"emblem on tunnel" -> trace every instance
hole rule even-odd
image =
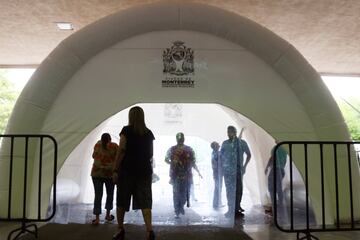
[[[182,41],[175,41],[171,47],[170,48],[166,48],[163,52],[163,63],[164,67],[163,69],[163,73],[179,76],[183,76],[191,74],[194,74],[194,51],[190,48],[186,47]]]

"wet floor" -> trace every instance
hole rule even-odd
[[[280,231],[275,227],[271,216],[265,213],[261,206],[251,206],[251,208],[245,209],[245,216],[234,221],[224,217],[224,213],[228,210],[225,206],[217,211],[211,209],[204,203],[194,201],[190,208],[185,208],[185,215],[181,215],[180,219],[176,219],[173,213],[172,207],[165,204],[154,206],[153,213],[153,219],[154,227],[158,233],[160,239],[182,239],[186,238],[193,239],[246,239],[241,234],[243,232],[252,239],[256,240],[279,239],[284,240],[296,239],[296,233],[285,233]],[[53,222],[61,223],[73,223],[89,225],[93,216],[92,213],[92,204],[79,204],[75,205],[59,206],[58,212]],[[332,232],[328,233],[313,233],[322,240],[333,239],[347,240],[354,239],[360,239],[360,232]],[[135,231],[143,231],[143,219],[140,211],[130,211],[125,218],[126,226]],[[101,224],[109,227],[116,230],[116,222],[106,223],[102,220]],[[178,237],[175,237],[176,233]]]

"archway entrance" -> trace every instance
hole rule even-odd
[[[247,141],[251,149],[252,157],[244,179],[245,188],[242,204],[249,216],[254,214],[254,209],[258,210],[268,203],[266,181],[263,169],[270,154],[270,150],[274,143],[272,137],[250,120],[238,113],[228,108],[218,104],[182,104],[137,104],[145,110],[147,126],[154,132],[156,139],[154,143],[154,157],[155,163],[154,172],[161,178],[153,184],[153,218],[155,224],[164,225],[210,225],[233,226],[233,219],[224,218],[224,214],[227,210],[227,202],[224,185],[222,192],[223,207],[217,210],[212,209],[214,185],[211,162],[211,152],[210,143],[215,140],[221,144],[227,138],[226,127],[232,125],[239,129],[243,129],[243,139]],[[128,108],[107,119],[92,131],[84,139],[67,158],[58,176],[59,182],[59,194],[58,198],[59,206],[59,213],[55,222],[75,222],[84,223],[90,221],[92,214],[93,188],[90,176],[90,172],[92,165],[92,148],[103,132],[109,132],[114,142],[119,142],[118,134],[123,126],[127,124]],[[169,165],[164,162],[166,151],[172,146],[176,144],[175,138],[176,132],[183,132],[185,136],[185,144],[191,146],[195,151],[197,165],[203,177],[202,179],[194,171],[194,191],[190,198],[190,205],[185,214],[180,220],[174,219],[172,196],[172,187],[169,183]],[[126,221],[139,224],[143,223],[141,214],[129,212]],[[79,214],[72,205],[80,205],[83,212]],[[254,215],[252,220],[248,217],[248,221],[254,221]],[[70,208],[74,210],[66,212]]]

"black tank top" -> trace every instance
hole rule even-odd
[[[126,138],[126,147],[125,154],[124,158],[122,162],[121,170],[125,171],[133,175],[140,176],[152,175],[152,170],[151,159],[153,155],[153,140],[155,139],[153,134],[150,129],[143,135],[136,134],[132,126],[125,126],[120,133],[120,135],[124,135]]]

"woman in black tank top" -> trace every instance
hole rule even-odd
[[[136,106],[130,109],[129,114],[129,124],[122,129],[120,133],[120,142],[115,164],[114,168],[113,179],[117,186],[117,217],[119,232],[114,235],[113,240],[123,240],[125,237],[125,232],[123,224],[125,212],[129,210],[131,199],[133,197],[133,209],[141,209],[146,227],[148,239],[151,240],[156,239],[152,227],[152,214],[151,210],[152,206],[152,192],[151,188],[152,178],[152,170],[151,161],[153,154],[153,140],[155,139],[153,133],[146,127],[144,119],[144,113],[142,108]]]

